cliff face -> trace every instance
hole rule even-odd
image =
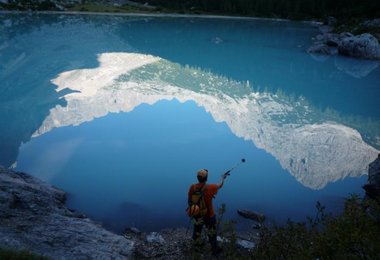
[[[370,198],[378,200],[379,203],[380,201],[380,154],[379,154],[376,160],[369,164],[368,181],[363,187],[366,192],[366,195]]]
[[[65,206],[66,193],[44,183],[33,177],[23,173],[10,171],[0,166],[0,243],[1,247],[20,249],[24,249],[56,259],[125,259],[131,256],[134,245],[132,241],[120,236],[107,231],[89,219],[80,214],[73,212]]]

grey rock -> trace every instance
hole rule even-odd
[[[324,34],[319,34],[316,36],[316,40],[320,42],[322,42],[323,41],[325,37]]]
[[[65,192],[24,173],[16,172],[0,167],[0,244],[2,247],[28,250],[54,259],[125,259],[133,253],[134,247],[133,241],[125,239],[124,237],[111,233],[87,218],[77,217],[81,215],[69,209],[65,206],[66,196]]]
[[[319,27],[323,24],[319,21],[313,20],[309,21],[307,23],[314,27]]]
[[[319,27],[319,31],[323,33],[328,33],[332,31],[333,29],[331,26],[327,25],[322,25]]]
[[[316,36],[316,40],[311,47],[307,50],[309,54],[310,53],[313,53],[325,55],[334,55],[338,54],[338,49],[336,48],[340,45],[341,41],[341,36],[337,34],[328,32],[329,33],[326,33],[320,34]]]
[[[237,238],[235,243],[239,248],[243,248],[244,249],[249,250],[253,249],[256,245],[255,243],[249,240],[241,238]],[[227,238],[222,237],[218,236],[217,237],[217,242],[221,244],[225,244],[230,243],[230,240]]]
[[[323,42],[327,44],[330,43],[330,45],[334,45],[335,47],[339,45],[344,37],[342,35],[334,33],[327,33],[323,34]]]
[[[163,244],[165,241],[161,234],[157,232],[151,232],[151,233],[147,235],[146,240],[149,243],[156,243]]]
[[[262,227],[262,225],[260,223],[256,223],[252,225],[252,229],[261,229]]]
[[[365,33],[358,36],[355,36],[344,38],[338,48],[339,53],[343,55],[359,58],[370,59],[380,59],[380,45],[375,37],[368,33]]]
[[[176,229],[166,229],[162,230],[158,233],[165,241],[165,243],[151,243],[147,242],[145,233],[140,234],[135,234],[132,238],[136,245],[136,249],[133,256],[137,259],[163,259],[167,260],[171,259],[175,260],[180,259],[187,259],[189,253],[192,249],[192,241],[190,233],[186,229],[182,228]]]
[[[236,243],[238,246],[243,248],[249,250],[253,249],[255,247],[255,243],[247,240],[241,239],[237,239]]]
[[[343,32],[339,34],[339,37],[342,39],[350,37],[354,37],[354,35],[352,33],[348,32]]]
[[[224,237],[218,236],[217,237],[217,242],[220,243],[228,243],[229,241],[230,240]]]
[[[262,214],[257,212],[255,212],[251,210],[237,210],[237,213],[241,216],[245,218],[250,219],[256,221],[260,223],[265,221],[266,217]]]

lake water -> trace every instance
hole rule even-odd
[[[250,224],[237,216],[236,209],[250,209],[266,214],[269,220],[283,222],[289,217],[297,221],[315,215],[315,205],[318,200],[332,212],[339,212],[345,197],[353,193],[363,194],[361,187],[367,180],[367,165],[376,158],[380,148],[380,70],[378,62],[307,54],[306,50],[319,30],[308,23],[265,20],[156,17],[107,15],[0,14],[0,157],[0,164],[30,173],[68,192],[68,205],[90,216],[111,229],[118,231],[127,226],[135,226],[144,230],[157,230],[164,227],[187,226],[188,219],[185,213],[189,185],[196,182],[196,171],[204,167],[209,170],[209,182],[218,182],[222,174],[245,158],[247,162],[234,169],[216,199],[216,206],[227,203],[226,218],[237,219],[243,227]]]

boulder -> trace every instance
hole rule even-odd
[[[237,210],[237,213],[241,216],[245,218],[253,220],[261,223],[261,222],[265,221],[265,216],[262,214],[249,210]]]
[[[340,45],[341,41],[341,35],[334,33],[326,32],[328,33],[324,33],[317,35],[315,41],[312,46],[308,49],[308,53],[313,53],[327,55],[334,55],[338,54],[338,49],[336,48]]]
[[[146,240],[149,243],[154,243],[163,244],[165,241],[163,237],[160,233],[156,232],[151,232],[151,233],[147,235]]]
[[[343,55],[359,58],[370,59],[380,59],[380,46],[378,41],[375,37],[368,33],[365,33],[358,36],[353,36],[344,38],[338,48],[339,53]]]
[[[236,243],[237,245],[238,246],[245,249],[250,250],[254,248],[255,247],[255,243],[248,240],[241,239],[237,239]]]

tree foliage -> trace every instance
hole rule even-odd
[[[339,18],[354,17],[376,17],[380,16],[380,1],[376,0],[292,0],[184,0],[180,1],[176,0],[140,0],[140,2],[148,2],[149,4],[163,7],[171,9],[177,9],[190,10],[202,12],[220,13],[274,17],[297,19],[312,18],[323,18],[326,16],[334,16]]]
[[[35,11],[50,10],[56,10],[56,6],[55,5],[52,1],[48,0],[43,0],[39,1],[33,0],[22,0],[18,1],[12,0],[13,1],[9,1],[9,3],[0,3],[0,7],[3,7],[4,9],[13,10],[31,10]]]

